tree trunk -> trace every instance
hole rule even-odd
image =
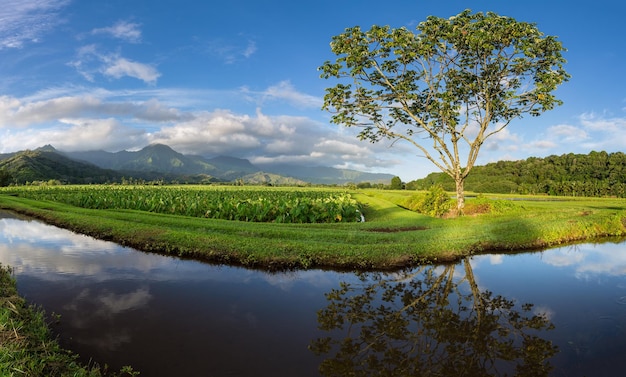
[[[465,202],[464,189],[464,179],[457,177],[455,180],[456,186],[457,208],[457,215],[461,215],[462,214]]]
[[[477,324],[476,328],[480,330],[481,319],[484,317],[486,310],[482,300],[482,296],[478,287],[469,258],[463,258],[463,262],[465,270],[465,276],[471,289],[473,298],[475,313],[476,311]]]

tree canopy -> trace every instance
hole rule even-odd
[[[474,13],[467,10],[448,19],[431,16],[419,24],[415,33],[403,27],[395,29],[375,25],[365,32],[357,25],[332,38],[331,50],[338,57],[334,62],[326,61],[320,68],[322,78],[340,80],[335,86],[326,90],[323,108],[332,112],[332,122],[350,127],[362,127],[358,138],[375,142],[385,139],[396,141],[403,140],[417,147],[421,154],[454,180],[457,194],[458,210],[462,210],[464,203],[464,181],[475,164],[480,149],[487,138],[501,131],[514,119],[526,114],[536,116],[562,103],[553,94],[556,88],[570,77],[563,68],[565,61],[561,53],[565,50],[556,37],[543,35],[535,25],[492,13]]]
[[[622,152],[608,153],[604,151],[593,151],[588,154],[577,154],[571,153],[560,155],[551,155],[544,158],[532,157],[524,160],[512,161],[500,161],[482,166],[476,166],[472,174],[467,180],[465,186],[467,190],[479,193],[530,194],[544,194],[562,196],[575,196],[598,197],[605,196],[626,197],[626,154]],[[447,190],[454,190],[454,183],[452,179],[443,173],[432,173],[425,177],[406,184],[409,189],[425,190],[434,185],[440,185]]]
[[[391,180],[390,185],[390,189],[397,190],[403,189],[402,188],[402,182],[400,177],[396,176],[394,176]]]

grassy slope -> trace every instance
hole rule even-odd
[[[387,269],[407,266],[425,261],[450,261],[473,253],[537,248],[606,236],[622,236],[626,234],[626,201],[619,199],[582,199],[562,201],[523,201],[523,208],[505,213],[445,219],[431,218],[397,207],[411,192],[399,191],[362,190],[355,193],[356,198],[366,205],[366,223],[308,224],[266,224],[192,218],[134,211],[90,210],[49,202],[40,202],[0,194],[0,208],[10,209],[39,218],[49,223],[146,251],[177,255],[220,263],[238,264],[263,268],[310,268],[314,267]]]

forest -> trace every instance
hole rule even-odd
[[[465,181],[465,190],[478,193],[524,194],[566,196],[605,197],[626,197],[626,154],[619,152],[612,153],[592,151],[588,154],[573,154],[553,155],[543,158],[532,157],[525,160],[511,161],[500,161],[480,166],[475,166]],[[444,173],[432,173],[424,178],[406,183],[406,189],[419,190],[428,189],[434,185],[440,185],[448,191],[454,191],[455,187],[453,180]]]

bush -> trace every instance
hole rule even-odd
[[[435,217],[441,217],[450,211],[453,205],[453,202],[441,185],[432,185],[428,192],[413,195],[405,201],[404,206],[409,209],[420,213]]]
[[[518,210],[524,207],[511,200],[493,199],[488,198],[482,195],[478,195],[476,198],[466,201],[464,211],[465,215],[471,215],[489,213],[494,213],[498,214]]]

